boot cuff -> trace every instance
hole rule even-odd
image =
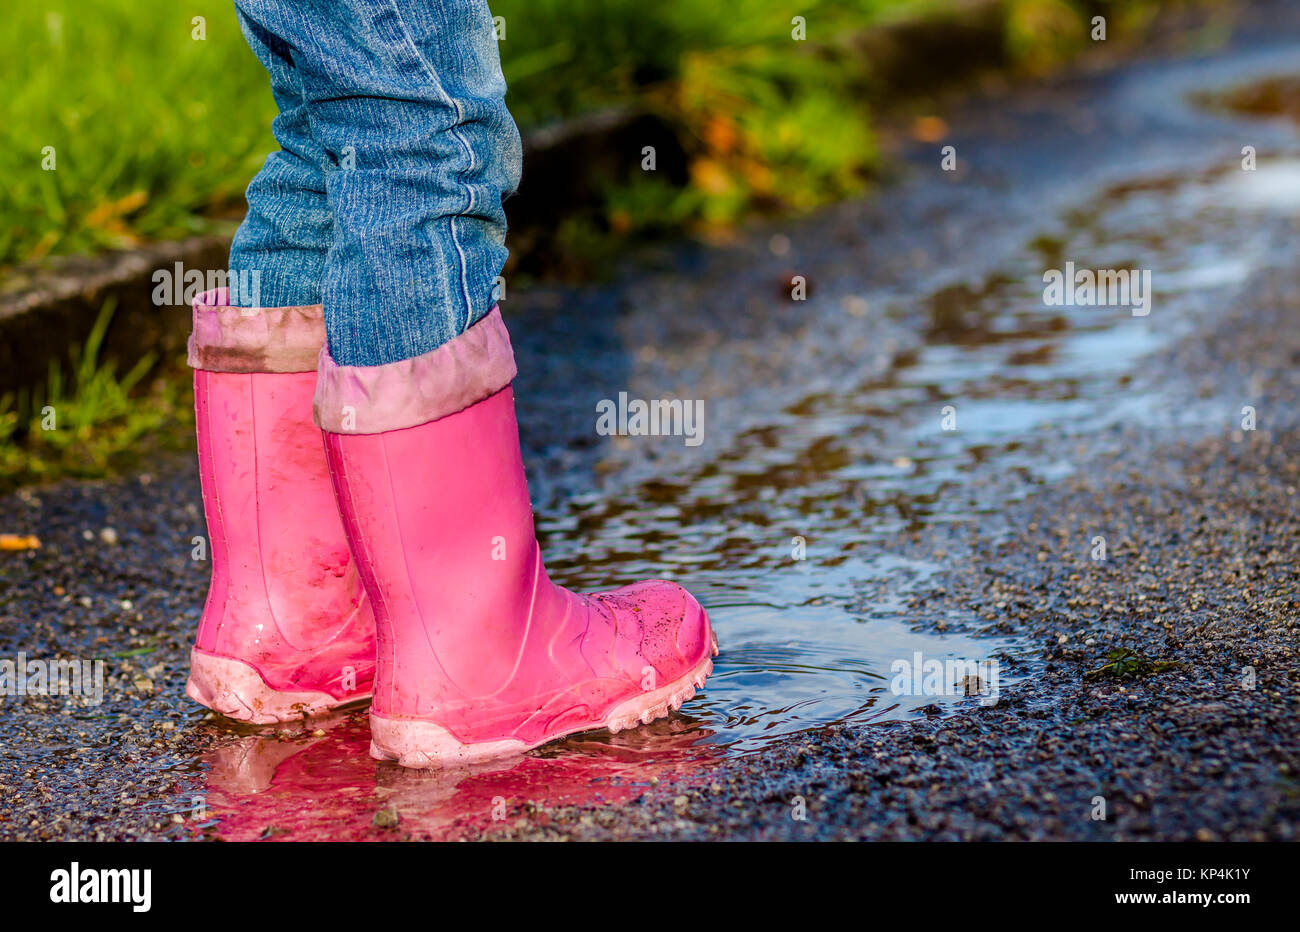
[[[509,385],[517,371],[509,338],[498,306],[449,343],[414,358],[377,366],[340,366],[330,357],[326,346],[321,348],[313,408],[316,424],[327,432],[347,434],[371,434],[414,427],[456,413],[492,395]]]
[[[199,294],[193,301],[193,328],[188,343],[188,362],[191,367],[208,371],[245,373],[262,372],[285,373],[314,371],[325,339],[322,305],[273,308],[245,308],[229,306],[227,289],[220,288]]]

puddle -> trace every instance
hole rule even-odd
[[[672,576],[708,604],[723,647],[708,687],[672,719],[615,736],[597,734],[558,743],[522,759],[450,775],[409,771],[369,759],[364,716],[349,716],[305,730],[243,735],[203,760],[211,818],[200,829],[223,838],[377,838],[388,833],[433,838],[494,831],[525,810],[534,824],[555,806],[571,803],[627,804],[654,781],[701,774],[723,757],[749,754],[780,737],[834,723],[884,721],[977,710],[989,695],[969,695],[957,661],[975,662],[983,675],[1009,662],[1019,675],[1033,675],[1035,658],[1023,643],[988,633],[981,618],[908,609],[910,594],[923,590],[944,567],[898,556],[900,535],[941,522],[971,521],[1003,503],[972,501],[963,484],[973,469],[1015,470],[1031,486],[1070,474],[1073,463],[1036,459],[1024,441],[1037,432],[1084,435],[1121,422],[1168,423],[1171,406],[1159,393],[1132,388],[1142,358],[1185,333],[1255,270],[1280,258],[1263,217],[1300,198],[1300,161],[1278,160],[1249,177],[1234,166],[1117,185],[1045,222],[993,276],[942,288],[927,300],[895,296],[887,312],[922,329],[927,341],[883,374],[819,373],[845,389],[791,400],[705,465],[616,494],[575,496],[539,521],[539,534],[553,579],[575,588],[592,589],[647,576]],[[1128,307],[1046,306],[1042,270],[1067,259],[1079,268],[1152,269],[1154,294],[1150,315],[1136,318]],[[957,430],[945,430],[944,407],[951,405]],[[942,672],[924,683],[917,666]],[[1195,418],[1184,403],[1174,417]]]
[[[891,687],[891,669],[917,653],[942,660],[1026,659],[1024,646],[1006,638],[936,633],[935,621],[957,622],[976,632],[983,626],[975,617],[944,619],[907,612],[905,596],[943,568],[901,561],[891,553],[899,534],[939,521],[966,521],[1000,502],[970,504],[962,491],[963,476],[978,468],[1016,469],[1033,482],[1051,482],[1072,471],[1071,463],[1036,461],[1020,449],[1034,432],[1088,433],[1119,423],[1167,424],[1172,402],[1131,384],[1142,358],[1176,339],[1273,255],[1251,202],[1224,194],[1237,180],[1232,167],[1199,175],[1165,178],[1106,191],[1082,212],[1075,210],[1053,247],[1080,267],[1152,269],[1155,294],[1149,316],[1135,317],[1129,307],[1056,307],[1043,303],[1041,242],[1026,242],[1024,254],[982,284],[947,287],[929,301],[927,343],[884,376],[844,392],[809,396],[776,415],[771,426],[744,433],[726,453],[692,475],[651,483],[620,499],[579,502],[539,526],[554,578],[574,587],[601,587],[615,579],[672,573],[709,604],[723,648],[707,690],[685,710],[710,734],[699,742],[741,755],[777,737],[828,723],[905,718],[927,705],[950,711],[970,699],[960,694],[903,696]],[[791,557],[798,537],[806,541],[806,560]],[[956,430],[944,430],[943,411],[953,407]],[[887,580],[883,603],[870,581]],[[1178,416],[1198,418],[1181,402]],[[877,600],[862,608],[865,588]]]
[[[1259,165],[1252,171],[1243,171],[1233,175],[1223,184],[1223,195],[1240,206],[1270,211],[1293,212],[1300,208],[1300,160],[1283,159]]]
[[[1197,95],[1197,101],[1209,108],[1215,108],[1256,117],[1284,117],[1300,122],[1300,75],[1276,75],[1242,84],[1222,92]]]

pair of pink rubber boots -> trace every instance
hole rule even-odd
[[[412,767],[444,767],[515,754],[567,735],[604,727],[614,732],[665,716],[702,686],[718,647],[705,611],[685,589],[660,579],[585,596],[552,584],[541,561],[523,469],[511,386],[516,370],[509,339],[497,308],[448,344],[415,359],[374,367],[338,366],[327,353],[321,307],[231,308],[220,290],[196,298],[189,357],[195,376],[198,451],[205,510],[211,541],[212,580],[194,648],[187,692],[193,699],[229,717],[258,724],[294,720],[371,698],[372,756]]]

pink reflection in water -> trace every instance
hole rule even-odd
[[[690,776],[723,753],[711,740],[712,732],[681,715],[614,736],[602,733],[570,739],[521,757],[461,770],[417,771],[370,759],[365,715],[351,715],[314,721],[305,728],[277,729],[243,737],[203,757],[207,770],[207,806],[219,838],[232,841],[268,839],[303,841],[391,840],[396,839],[449,840],[487,834],[522,817],[544,823],[550,808],[566,805],[609,805],[639,798],[653,776],[662,780]],[[399,821],[393,829],[374,825],[377,812],[396,812]]]

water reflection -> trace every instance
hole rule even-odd
[[[684,715],[616,735],[598,733],[560,742],[524,757],[455,770],[411,770],[371,759],[364,712],[315,721],[302,728],[279,728],[242,736],[205,756],[209,832],[224,840],[374,840],[398,838],[445,840],[488,835],[526,815],[531,826],[545,821],[550,810],[564,805],[613,805],[636,799],[653,780],[689,776],[717,757],[721,750],[711,742],[713,730]]]

